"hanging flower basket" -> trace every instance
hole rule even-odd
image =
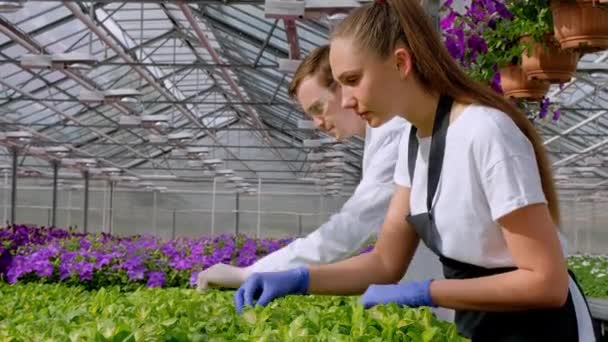
[[[550,4],[553,20],[555,36],[561,44],[562,49],[575,49],[582,53],[589,53],[598,51],[608,49],[608,11],[605,7],[600,5],[598,0],[577,0],[576,2],[571,0],[553,0]]]
[[[544,41],[540,42],[535,42],[530,35],[521,38],[521,43],[530,46],[530,50],[526,49],[522,55],[522,68],[529,80],[535,79],[557,84],[561,84],[570,81],[576,69],[580,54],[575,50],[563,50],[553,35],[547,35]]]
[[[508,65],[510,66],[503,67],[499,69],[501,80],[501,85],[504,95],[503,96],[536,101],[541,100],[548,92],[550,86],[549,82],[537,80],[529,80],[520,65]]]

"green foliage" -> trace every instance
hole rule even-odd
[[[514,18],[511,24],[511,29],[516,35],[520,36],[531,35],[535,41],[542,42],[547,34],[553,34],[553,22],[551,10],[550,11],[548,0],[513,0],[509,2],[508,7],[514,16]]]
[[[568,260],[569,268],[574,272],[577,279],[586,296],[592,298],[608,298],[608,258],[601,256],[571,256]]]
[[[553,34],[553,27],[552,14],[548,4],[548,0],[510,0],[506,4],[513,17],[511,18],[501,18],[491,19],[486,23],[476,23],[476,28],[487,45],[487,52],[478,55],[468,70],[469,75],[474,79],[488,83],[495,74],[494,67],[500,68],[512,64],[520,64],[523,52],[530,55],[532,44],[521,42],[521,37],[530,35],[536,42],[544,42],[546,37]],[[494,14],[489,17],[497,16]]]
[[[247,308],[242,316],[236,313],[232,300],[233,292],[214,290],[203,293],[187,289],[158,289],[140,288],[132,292],[123,292],[117,287],[102,288],[94,291],[88,291],[82,287],[70,287],[60,284],[2,284],[0,288],[0,340],[5,341],[206,341],[400,341],[458,342],[467,340],[458,336],[454,325],[437,319],[428,308],[413,309],[401,308],[394,304],[381,306],[366,310],[358,303],[358,297],[312,296],[291,296],[274,301],[267,307]]]

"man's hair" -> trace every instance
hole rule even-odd
[[[329,46],[325,45],[314,49],[308,56],[303,59],[296,71],[288,89],[288,93],[291,98],[296,98],[299,87],[304,79],[310,76],[318,75],[321,86],[331,89],[335,86],[329,61]]]

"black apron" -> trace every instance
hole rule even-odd
[[[560,308],[554,309],[530,310],[514,312],[490,312],[463,310],[455,310],[455,320],[459,333],[475,342],[480,341],[503,342],[519,342],[523,341],[538,342],[579,342],[576,312],[570,292],[566,304]],[[446,279],[467,279],[493,275],[512,271],[517,268],[501,268],[489,269],[453,260],[442,255],[442,241],[433,218],[432,202],[437,189],[442,167],[450,113],[453,99],[447,96],[441,96],[438,105],[434,122],[429,159],[427,191],[427,212],[414,215],[408,215],[406,219],[415,229],[418,235],[428,248],[438,255],[443,267],[443,272]],[[409,137],[408,156],[408,166],[410,181],[412,185],[418,151],[417,128],[412,126]],[[569,271],[572,278],[576,283],[574,275]]]

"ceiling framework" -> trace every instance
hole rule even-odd
[[[251,183],[258,181],[308,185],[313,180],[339,170],[344,190],[357,184],[361,176],[362,139],[356,138],[337,144],[326,135],[310,129],[302,112],[286,92],[292,74],[281,69],[282,62],[301,58],[327,41],[330,23],[328,16],[366,2],[362,0],[303,1],[304,17],[300,18],[294,14],[272,12],[264,0],[243,0],[165,1],[155,0],[45,1],[32,0],[23,2],[23,8],[11,13],[0,13],[0,133],[22,131],[32,133],[32,141],[21,150],[20,167],[48,176],[53,172],[47,155],[32,153],[37,149],[63,145],[69,149],[69,158],[95,158],[97,168],[110,167],[120,169],[120,175],[143,178],[154,175],[180,181],[212,181],[215,170],[230,170]],[[537,120],[536,124],[550,154],[561,197],[565,200],[596,202],[608,201],[608,51],[583,56],[572,82],[551,88],[550,99],[563,113],[558,121]],[[76,64],[53,63],[43,68],[25,65],[23,57],[40,55],[55,56],[72,53],[93,58],[95,62]],[[327,168],[321,154],[328,151],[341,152],[337,169]],[[0,147],[0,164],[10,164],[11,153],[7,143]],[[133,90],[135,95],[112,97],[111,91]],[[100,101],[87,100],[86,93],[103,94]],[[215,159],[222,163],[204,164]]]
[[[19,166],[43,177],[52,177],[52,160],[61,160],[62,175],[77,176],[83,171],[112,168],[126,179],[149,180],[152,175],[163,181],[211,181],[218,175],[241,176],[245,181],[290,184],[339,185],[339,189],[352,190],[361,177],[362,139],[356,138],[340,143],[312,129],[300,109],[286,94],[291,74],[279,68],[281,59],[298,59],[315,47],[325,43],[329,26],[321,22],[287,16],[276,18],[266,15],[264,1],[23,1],[23,8],[13,12],[0,13],[0,64],[3,76],[0,80],[0,165],[10,165],[12,154],[7,136],[14,132],[31,134],[31,141],[19,146]],[[58,147],[65,147],[69,155],[60,158],[40,152]],[[93,165],[75,165],[66,161],[84,158],[95,161]],[[328,161],[323,158],[323,153],[334,151],[340,155]],[[324,177],[333,173],[336,179],[328,182]],[[66,55],[80,60],[65,62]],[[109,175],[94,173],[100,179]],[[351,8],[359,4],[350,1]]]

